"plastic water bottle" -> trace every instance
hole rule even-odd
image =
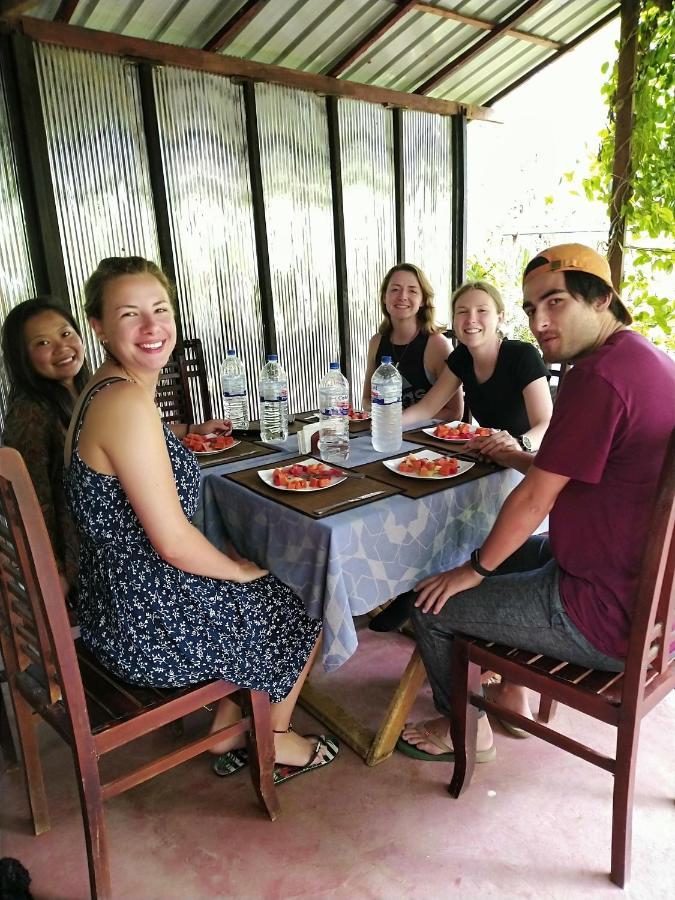
[[[231,420],[233,429],[246,430],[249,425],[249,417],[246,376],[245,368],[243,362],[237,358],[235,349],[227,349],[227,356],[220,369],[220,377],[224,403],[224,415]]]
[[[349,455],[349,384],[340,371],[339,362],[332,362],[328,373],[324,375],[319,384],[319,451],[323,460],[337,464],[344,463]]]
[[[265,442],[276,442],[285,441],[288,436],[288,384],[287,375],[278,362],[277,354],[269,354],[267,358],[267,363],[261,370],[259,381],[261,440]]]
[[[391,356],[383,356],[379,367],[373,375],[371,383],[371,427],[373,448],[377,451],[394,453],[400,448],[402,441],[402,381],[400,373],[392,364]]]

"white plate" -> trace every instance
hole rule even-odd
[[[439,426],[433,426],[422,429],[424,433],[434,438],[434,439],[444,441],[450,443],[466,443],[476,435],[472,434],[466,437],[456,438],[442,438],[435,434],[435,429]],[[467,424],[457,421],[451,421],[453,422],[439,423],[449,427],[457,427],[462,424]]]
[[[227,447],[218,450],[196,451],[192,451],[197,457],[206,457],[224,453],[225,453],[242,442],[234,438],[234,442]],[[206,439],[214,439],[219,436],[215,435],[205,435]],[[183,446],[187,446],[184,443]],[[186,449],[190,449],[188,446]]]
[[[281,491],[291,491],[295,493],[313,492],[328,489],[346,480],[347,476],[337,477],[333,477],[330,484],[323,487],[309,487],[296,489],[274,484],[273,477],[275,469],[287,468],[283,464],[273,468],[259,471],[258,474],[262,481],[269,486]],[[317,460],[310,458],[306,458],[296,462],[292,465],[298,465],[317,464]]]
[[[470,470],[476,463],[463,460],[457,460],[458,464],[458,468],[456,472],[450,475],[444,476],[439,475],[429,476],[423,476],[412,473],[408,473],[399,471],[398,467],[403,460],[412,455],[418,458],[432,460],[444,458],[442,454],[437,453],[432,450],[422,450],[394,459],[388,459],[382,461],[385,466],[393,472],[404,477],[417,478],[427,481],[438,480],[443,480],[456,477]]]

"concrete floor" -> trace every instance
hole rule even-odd
[[[192,900],[198,898],[417,898],[561,898],[672,898],[675,894],[675,757],[672,748],[675,731],[675,694],[671,694],[646,720],[642,730],[635,799],[632,882],[624,893],[608,881],[612,776],[535,739],[517,740],[495,727],[498,761],[477,767],[473,783],[461,800],[452,800],[445,790],[452,770],[448,764],[417,762],[398,755],[371,769],[345,746],[334,765],[279,787],[283,816],[273,824],[260,811],[246,773],[222,780],[212,776],[204,755],[107,803],[107,811],[115,896],[127,900]],[[79,900],[89,893],[80,810],[69,751],[44,724],[41,736],[53,830],[39,837],[32,836],[21,772],[2,773],[0,856],[17,856],[30,871],[35,900]],[[405,636],[362,633],[360,652],[337,673],[317,679],[367,722],[375,723],[412,650]],[[613,729],[562,708],[555,723],[586,743],[611,750]],[[414,718],[433,713],[426,687],[415,705]],[[321,727],[300,709],[295,720],[300,731],[314,732]],[[191,731],[206,727],[203,715],[186,724]],[[168,732],[153,740],[173,741]]]

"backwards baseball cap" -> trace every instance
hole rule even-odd
[[[523,285],[539,273],[563,271],[578,271],[593,275],[603,281],[612,292],[616,302],[624,312],[624,324],[632,323],[632,317],[612,283],[611,270],[607,259],[588,246],[576,243],[569,243],[555,246],[542,251],[531,260],[523,277]],[[534,262],[542,260],[542,263],[530,268]]]

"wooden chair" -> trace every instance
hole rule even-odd
[[[165,422],[192,424],[198,421],[206,421],[213,418],[212,408],[201,339],[196,338],[186,340],[176,348],[161,372],[156,391],[156,401]]]
[[[675,563],[674,523],[675,519],[675,435],[673,431],[660,478],[636,595],[626,666],[623,673],[602,672],[466,636],[457,637],[453,642],[452,682],[454,691],[451,728],[456,760],[449,792],[455,799],[468,787],[474,767],[477,727],[477,709],[483,709],[613,774],[614,778],[611,863],[611,881],[623,888],[629,878],[633,798],[636,760],[641,720],[675,687],[675,654],[671,649],[675,640],[675,593],[673,586]],[[479,696],[480,666],[499,672],[505,678],[615,727],[617,731],[615,756],[607,756],[538,722],[533,722]]]
[[[570,370],[571,364],[564,362],[550,364],[549,368],[550,378],[549,385],[552,397],[554,401],[556,399],[566,373]]]
[[[273,780],[274,748],[268,694],[240,688],[223,680],[172,690],[133,687],[118,680],[108,672],[73,637],[49,539],[33,486],[20,454],[11,448],[0,448],[0,638],[23,757],[24,771],[36,835],[50,828],[36,729],[38,716],[46,720],[71,747],[77,775],[85,832],[92,897],[111,897],[110,871],[103,802],[201,753],[225,737],[247,733],[252,782],[260,800],[272,820],[280,813]],[[107,781],[102,779],[98,762],[104,755],[237,691],[245,716],[240,722],[186,744]]]

